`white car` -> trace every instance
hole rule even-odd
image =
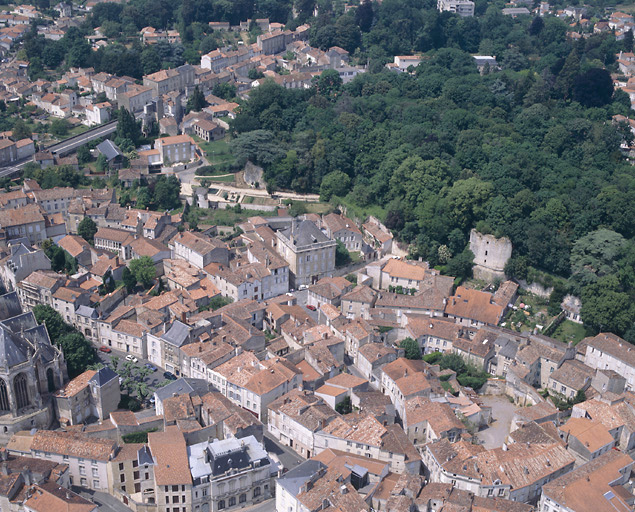
[[[131,362],[137,363],[138,361],[138,359],[134,356],[131,354],[130,354],[126,356],[126,360],[129,361],[133,361]]]

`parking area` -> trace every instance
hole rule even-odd
[[[164,376],[164,370],[158,367],[157,369],[144,378],[143,381],[151,392],[152,393],[166,380]],[[127,353],[113,349],[112,348],[110,353],[105,353],[97,350],[98,357],[101,363],[108,366],[113,369],[112,359],[113,355],[119,358],[119,365],[125,364]],[[135,364],[139,366],[144,366],[147,364],[151,365],[156,368],[156,366],[151,363],[146,359],[137,358],[137,362]]]
[[[480,398],[484,405],[492,408],[492,423],[485,429],[476,434],[482,445],[487,449],[492,449],[502,446],[506,439],[509,432],[512,419],[517,409],[516,405],[510,402],[506,396],[501,396],[487,395]]]
[[[303,307],[311,318],[317,322],[318,320],[318,311],[316,310],[307,308],[308,292],[307,288],[302,290],[298,290],[290,293],[297,298],[297,304]]]

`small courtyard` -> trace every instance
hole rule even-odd
[[[487,449],[496,448],[502,446],[509,432],[512,419],[518,407],[514,404],[504,395],[486,395],[481,397],[481,401],[484,406],[491,407],[492,411],[492,422],[487,428],[477,433],[476,436],[482,445]]]

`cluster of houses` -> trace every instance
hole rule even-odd
[[[264,31],[253,45],[238,44],[235,48],[222,48],[202,56],[200,65],[185,65],[147,75],[140,81],[132,77],[112,75],[104,72],[97,73],[91,68],[72,68],[56,81],[39,80],[30,82],[27,75],[28,63],[14,60],[0,65],[0,99],[6,102],[24,100],[53,117],[66,119],[72,124],[98,125],[110,121],[114,109],[123,107],[143,118],[145,128],[152,123],[158,122],[160,133],[175,136],[181,134],[194,134],[206,141],[215,140],[223,136],[229,125],[220,118],[233,117],[237,104],[212,96],[212,90],[217,84],[230,83],[236,86],[239,95],[247,97],[252,88],[262,84],[263,80],[270,79],[287,88],[310,88],[316,76],[326,69],[336,69],[345,83],[351,80],[358,74],[364,72],[364,68],[350,66],[348,52],[336,46],[325,52],[307,45],[309,25],[301,25],[293,31],[285,30],[282,25],[264,20],[248,20],[236,28],[222,22],[211,22],[209,26],[215,30],[248,30],[253,21]],[[41,14],[32,6],[22,6],[14,12],[0,16],[0,48],[10,48],[29,28],[30,20]],[[45,38],[60,39],[68,28],[81,22],[80,17],[69,14],[67,4],[60,4],[56,7],[61,15],[56,24],[40,28]],[[145,27],[140,31],[143,44],[155,44],[159,42],[180,43],[178,31]],[[187,100],[196,87],[206,96],[208,106],[189,120],[185,115]],[[109,43],[97,30],[95,36],[88,36],[97,47]],[[256,79],[248,78],[252,69],[265,78]]]
[[[493,291],[459,286],[424,262],[395,257],[391,234],[376,218],[360,224],[342,214],[264,217],[250,217],[231,240],[220,238],[215,227],[206,225],[199,233],[181,230],[181,215],[119,207],[111,190],[40,189],[29,179],[22,190],[0,194],[4,255],[0,262],[0,280],[26,316],[35,305],[48,304],[98,348],[142,360],[178,378],[154,393],[154,416],[118,410],[121,389],[116,373],[108,368],[87,371],[68,382],[61,353],[51,371],[43,369],[32,378],[48,380],[48,386],[23,387],[14,375],[6,408],[18,403],[8,430],[7,456],[47,460],[64,466],[67,484],[108,492],[133,508],[152,506],[186,512],[231,509],[275,498],[277,510],[415,510],[438,511],[462,502],[463,510],[599,510],[603,499],[619,510],[631,510],[635,499],[629,484],[635,446],[635,350],[621,338],[605,332],[572,346],[536,333],[509,330],[505,313],[517,303],[518,284],[505,280]],[[518,406],[498,446],[482,446],[478,433],[492,422],[493,409],[451,369],[419,359],[407,359],[399,343],[407,337],[415,341],[423,354],[452,354],[492,376],[485,385],[488,392],[508,395]],[[150,291],[127,294],[123,286],[110,291],[107,285],[121,280],[127,264],[141,257],[151,258],[158,278]],[[495,273],[508,252],[475,233],[470,239],[478,266]],[[71,276],[54,272],[40,244],[50,238],[77,262],[78,270]],[[262,448],[264,431],[307,461],[288,469]],[[338,241],[367,261],[345,279],[335,269],[335,251]],[[43,418],[55,417],[64,427],[59,431],[20,429],[35,397]],[[98,225],[92,245],[77,235],[79,224],[87,216]],[[19,336],[13,319],[20,312],[2,313],[7,298],[0,297],[0,326]],[[124,436],[150,431],[147,442],[123,443]],[[15,215],[38,214],[38,222],[19,223]],[[567,411],[557,409],[546,396],[573,406]],[[584,486],[586,499],[580,505],[579,486]]]

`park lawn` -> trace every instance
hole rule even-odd
[[[586,330],[583,325],[564,319],[556,329],[551,336],[564,342],[568,342],[571,341],[574,345],[580,342],[586,335]]]
[[[233,174],[229,174],[231,175],[211,176],[198,176],[199,180],[200,181],[205,180],[203,179],[211,181],[209,182],[226,183],[234,183],[235,177]]]
[[[250,216],[256,215],[255,213],[250,211],[244,210],[240,212],[235,212],[233,208],[227,209],[207,209],[209,210],[199,209],[199,224],[206,224],[227,226],[231,226],[242,222]]]
[[[203,151],[207,159],[212,165],[222,163],[232,163],[235,159],[231,153],[229,144],[226,139],[208,142],[207,142],[194,135],[193,137],[197,144]]]
[[[330,211],[332,207],[329,203],[309,202],[305,202],[307,213],[324,214]]]
[[[362,261],[361,253],[356,251],[349,252],[349,254],[351,259],[351,263],[354,264],[358,263]]]
[[[635,14],[635,3],[631,2],[627,2],[629,3],[623,3],[619,4],[615,7],[616,11],[622,12],[630,14]]]
[[[79,124],[68,131],[67,135],[59,138],[63,139],[77,135],[78,135],[87,131],[91,128],[87,126],[82,124]]]
[[[339,205],[345,206],[347,210],[347,216],[350,218],[356,218],[364,222],[366,221],[368,217],[372,215],[382,221],[386,215],[386,210],[378,205],[370,205],[365,207],[361,207],[344,198],[336,197],[331,198],[331,204],[337,207]]]

